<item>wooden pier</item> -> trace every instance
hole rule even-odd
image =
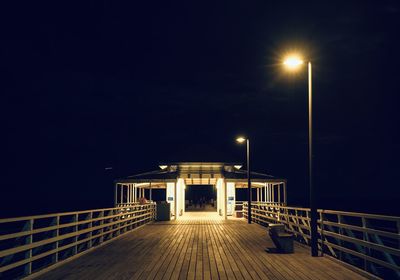
[[[244,219],[223,219],[215,213],[206,213],[196,212],[187,214],[176,221],[164,222],[154,222],[136,229],[82,256],[51,270],[39,275],[38,279],[309,279],[365,279],[360,275],[327,257],[314,258],[310,256],[309,249],[296,244],[294,254],[274,254],[266,253],[264,249],[274,247],[268,236],[265,228],[257,224],[248,225]]]

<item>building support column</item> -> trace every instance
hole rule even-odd
[[[133,204],[133,184],[131,184],[130,188],[131,190],[130,200],[129,198],[131,204],[132,202]]]
[[[283,184],[283,191],[284,201],[284,205],[287,206],[287,198],[286,191],[287,185],[285,181]]]
[[[178,216],[178,208],[177,193],[178,193],[177,190],[177,182],[175,182],[174,185],[174,198],[175,214],[175,220],[177,220]]]
[[[123,184],[121,184],[119,185],[120,193],[120,200],[119,204],[122,204],[123,202]]]
[[[273,184],[271,185],[271,189],[272,195],[271,196],[273,204],[274,202],[275,204],[275,184]]]
[[[264,202],[267,203],[267,183],[265,183],[264,188]]]
[[[137,196],[137,188],[135,183],[133,186],[133,200],[135,204],[137,200],[137,198],[136,200]]]
[[[130,199],[130,191],[129,184],[127,184],[126,187],[126,204],[128,204]]]
[[[117,207],[117,202],[118,204],[117,198],[118,184],[119,183],[115,183],[114,192],[114,207]]]
[[[225,181],[226,180],[223,180],[223,184],[224,196],[224,218],[226,221],[227,217],[227,201],[228,203],[227,198],[228,200],[227,193],[227,185]]]
[[[149,190],[149,200],[152,201],[152,185],[150,181]]]
[[[278,184],[278,202],[280,205],[281,201],[281,184],[282,183]]]

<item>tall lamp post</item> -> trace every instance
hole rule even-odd
[[[248,192],[248,223],[251,224],[251,210],[252,192],[251,187],[250,168],[250,153],[249,138],[239,137],[236,140],[237,142],[241,144],[245,142],[246,142],[247,150],[247,174]]]
[[[309,171],[309,194],[310,206],[311,220],[310,224],[311,240],[311,255],[314,257],[318,256],[317,233],[317,210],[315,200],[315,190],[313,185],[312,160],[312,97],[312,65],[310,61],[307,63],[308,67],[308,128],[309,126],[308,133]],[[284,60],[283,64],[289,69],[294,70],[299,68],[303,64],[303,60],[299,57],[295,55],[291,55]]]

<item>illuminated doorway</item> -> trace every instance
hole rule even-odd
[[[185,192],[185,211],[188,212],[193,211],[197,211],[216,212],[217,210],[216,194],[216,190],[214,185],[187,185]]]

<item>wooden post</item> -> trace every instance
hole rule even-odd
[[[74,237],[74,241],[75,247],[74,245],[72,255],[74,255],[78,253],[78,245],[76,244],[78,240],[78,235],[75,235]],[[74,230],[75,234],[78,230],[78,226],[77,222],[79,221],[79,217],[78,214],[74,214],[73,219],[74,224],[75,223]],[[122,192],[122,185],[120,185],[121,190]]]
[[[32,272],[32,263],[30,260],[24,267],[24,271],[25,275],[30,275]],[[33,229],[33,225],[34,221],[35,220],[31,219],[27,221],[25,226],[27,231],[32,231]],[[29,261],[32,257],[32,249],[30,249],[26,251],[25,255],[25,259],[29,259]],[[31,244],[33,240],[32,235],[33,234],[31,234],[26,237],[26,244]]]
[[[400,235],[400,222],[398,219],[397,224],[397,230],[399,237]],[[398,239],[398,249],[400,249],[400,239]]]
[[[104,228],[101,228],[100,230],[101,236],[99,238],[99,244],[103,243],[104,239],[104,234],[103,236],[104,230]],[[104,218],[104,211],[101,211],[99,215],[99,217]],[[99,223],[101,227],[104,223],[104,219],[101,219]]]
[[[89,212],[87,216],[86,217],[90,222],[88,223],[88,227],[89,227],[91,231],[88,234],[90,238],[88,242],[88,247],[91,248],[93,244],[93,238],[92,240],[93,232],[92,230],[93,226],[93,221],[92,223],[93,216],[93,212]]]
[[[342,223],[343,218],[342,217],[339,213],[337,216],[338,217],[339,231],[340,238],[339,239],[339,245],[341,248],[339,251],[339,258],[342,262],[342,248],[343,246],[341,238],[343,234]]]
[[[325,210],[321,210],[320,215],[320,221],[321,237],[321,256],[325,255],[324,254],[324,238],[325,240],[324,235],[324,215],[323,211]]]
[[[257,188],[257,203],[261,202],[260,201],[260,188]]]
[[[368,233],[366,231],[368,227],[366,218],[365,217],[361,217],[362,221],[362,226],[364,230],[363,233],[363,240],[369,242],[370,242]],[[368,262],[366,258],[364,258],[364,270],[368,272],[369,271]],[[371,255],[369,247],[364,247],[365,253],[364,251],[364,255],[369,256]]]
[[[57,227],[57,228],[54,232],[53,237],[58,237],[59,235],[59,226],[60,216],[57,215],[54,219],[52,223],[52,225]],[[53,250],[54,248],[56,251],[52,257],[52,261],[55,263],[59,262],[58,261],[58,253],[59,241],[56,241],[53,246]]]

